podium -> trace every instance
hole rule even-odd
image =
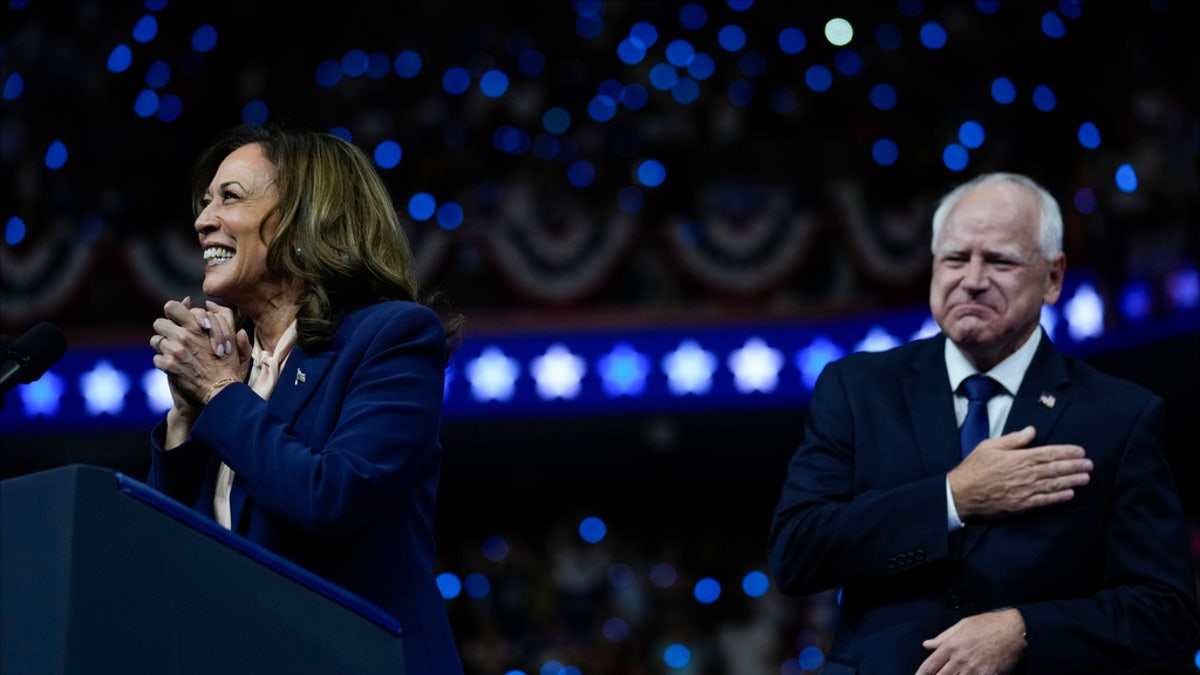
[[[106,468],[72,465],[0,481],[0,673],[78,674],[115,673],[177,674],[250,673],[320,674],[403,673],[401,626],[392,615],[243,537],[230,532],[144,484]]]

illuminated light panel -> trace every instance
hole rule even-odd
[[[473,397],[478,401],[483,402],[496,400],[505,401],[511,399],[515,391],[515,383],[521,372],[520,364],[514,359],[508,357],[498,347],[487,347],[479,357],[468,362],[466,366],[466,376],[470,384]]]
[[[564,399],[573,399],[579,396],[581,388],[581,381],[588,368],[584,359],[573,353],[563,344],[557,343],[550,346],[545,353],[531,361],[530,372],[535,381],[538,394],[543,400]]]
[[[1086,283],[1079,286],[1072,297],[1065,303],[1064,314],[1067,319],[1069,335],[1076,341],[1099,337],[1104,332],[1104,310],[1103,301],[1091,285]]]
[[[80,385],[85,401],[87,412],[95,417],[103,414],[120,415],[124,408],[125,403],[124,399],[130,388],[130,377],[114,368],[113,364],[107,360],[99,360],[93,369],[80,376]]]
[[[697,341],[688,339],[680,343],[679,347],[665,356],[662,362],[663,371],[667,374],[669,387],[672,393],[678,396],[690,394],[701,395],[707,394],[711,390],[713,374],[717,366],[717,359],[712,352],[704,350]]]
[[[731,353],[728,359],[728,367],[733,372],[735,388],[742,393],[758,392],[769,393],[775,390],[778,384],[779,374],[785,362],[781,352],[771,347],[759,337],[750,337],[742,347]]]
[[[646,378],[650,370],[650,360],[646,355],[639,352],[627,342],[619,342],[611,351],[600,358],[598,365],[598,371],[601,376],[604,390],[607,395],[614,398],[622,396],[637,397],[645,391]]]

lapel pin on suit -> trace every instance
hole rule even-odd
[[[301,369],[297,368],[294,382],[294,386],[306,381],[306,375]]]
[[[1056,402],[1056,398],[1052,395],[1048,393],[1043,392],[1039,398],[1039,403],[1046,407],[1050,409],[1054,408]]]

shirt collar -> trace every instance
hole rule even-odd
[[[1023,344],[1012,354],[984,374],[999,383],[1008,395],[1016,395],[1024,375],[1034,356],[1042,338],[1042,332],[1040,325]],[[952,391],[957,391],[963,380],[977,372],[974,367],[953,341],[946,339],[944,353],[947,370]]]

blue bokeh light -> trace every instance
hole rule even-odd
[[[861,71],[863,64],[862,57],[854,49],[842,49],[837,52],[834,59],[835,67],[839,73],[845,76],[852,76],[857,75]]]
[[[646,50],[640,41],[633,38],[624,38],[618,45],[617,50],[618,58],[624,63],[628,65],[635,65],[641,62],[644,58],[646,54]]]
[[[1041,22],[1041,30],[1048,38],[1057,39],[1064,37],[1066,31],[1065,26],[1061,18],[1055,12],[1048,12],[1043,15]]]
[[[674,643],[665,648],[663,654],[663,659],[665,664],[672,669],[678,670],[687,667],[691,660],[691,652],[684,644]]]
[[[5,80],[3,88],[2,99],[8,101],[15,100],[20,97],[24,90],[24,80],[22,76],[19,72],[12,72]]]
[[[470,75],[466,68],[456,66],[447,69],[442,78],[442,85],[444,90],[448,93],[457,95],[465,92],[469,88],[471,79]]]
[[[678,103],[686,105],[694,102],[699,98],[700,92],[699,86],[695,80],[687,77],[682,77],[677,80],[675,84],[671,89],[672,98]]]
[[[452,201],[448,201],[439,206],[436,212],[436,219],[438,224],[441,229],[449,231],[455,230],[463,223],[464,217],[464,209],[457,203]]]
[[[741,107],[747,106],[754,100],[755,94],[755,88],[753,83],[743,79],[739,79],[732,82],[727,89],[727,94],[730,101],[735,105]]]
[[[891,166],[898,160],[899,152],[897,144],[890,139],[882,138],[875,141],[872,147],[872,157],[876,163],[882,166]]]
[[[168,84],[171,78],[171,69],[167,62],[160,60],[155,60],[147,70],[145,77],[145,82],[148,87],[155,89],[159,89]]]
[[[975,149],[980,147],[983,143],[986,137],[986,133],[984,127],[977,121],[969,120],[961,123],[958,133],[959,142],[965,147],[969,149]]]
[[[341,81],[343,73],[341,64],[337,60],[328,59],[320,62],[317,66],[315,74],[315,79],[319,86],[326,88],[331,88],[337,85]]]
[[[26,226],[23,220],[14,214],[8,218],[5,228],[4,236],[6,245],[14,246],[22,242],[25,238],[27,230]]]
[[[1015,86],[1009,78],[1005,77],[999,77],[992,81],[991,90],[991,95],[996,102],[1003,105],[1011,104],[1016,99],[1017,91]]]
[[[748,573],[743,577],[742,584],[742,590],[747,596],[756,598],[761,597],[769,590],[770,584],[768,576],[764,573],[760,571],[753,571]]]
[[[1115,174],[1115,183],[1117,188],[1123,192],[1127,193],[1131,193],[1137,190],[1138,186],[1138,179],[1137,172],[1131,164],[1126,163],[1119,166]]]
[[[400,144],[391,140],[386,140],[379,143],[374,150],[374,161],[379,168],[386,169],[391,169],[398,165],[401,161],[403,154],[402,148]]]
[[[471,573],[463,581],[463,588],[467,596],[476,599],[481,599],[487,596],[490,591],[490,581],[486,576],[480,573]]]
[[[602,94],[594,97],[588,104],[588,113],[591,118],[598,122],[606,122],[612,119],[615,115],[617,108],[616,102],[612,97]]]
[[[148,118],[155,115],[159,106],[159,96],[153,89],[144,89],[136,96],[133,107],[135,114],[142,118]]]
[[[436,583],[443,598],[447,600],[453,599],[457,597],[461,594],[463,586],[461,581],[457,575],[449,572],[443,572],[436,577]]]
[[[595,169],[590,163],[584,160],[577,160],[570,165],[567,173],[567,177],[570,184],[578,188],[586,187],[592,183],[595,177]]]
[[[671,41],[667,46],[665,53],[668,62],[672,65],[679,67],[685,67],[691,62],[695,55],[695,50],[689,42],[681,39]]]
[[[947,39],[947,34],[945,28],[936,22],[929,22],[922,26],[919,33],[921,43],[927,48],[931,50],[938,50],[945,46]]]
[[[735,24],[730,24],[721,28],[718,34],[718,42],[723,49],[730,52],[735,52],[740,50],[745,47],[747,38],[744,29]]]
[[[164,94],[160,98],[157,116],[159,120],[168,123],[177,120],[182,113],[182,101],[176,94]]]
[[[544,70],[546,66],[546,59],[543,53],[537,50],[531,49],[524,52],[519,56],[517,64],[519,72],[528,77],[535,77],[541,74]]]
[[[681,8],[679,12],[679,19],[682,26],[687,29],[692,30],[697,30],[703,27],[707,21],[707,10],[701,5],[697,3],[688,3]]]
[[[436,200],[430,193],[424,192],[419,192],[410,197],[407,208],[409,214],[414,220],[421,221],[425,221],[432,217],[437,206]]]
[[[203,24],[194,31],[191,38],[192,49],[198,53],[205,53],[210,51],[216,47],[218,40],[218,32],[215,27],[209,24]]]
[[[656,89],[665,91],[673,87],[678,79],[678,74],[675,68],[667,63],[658,63],[651,68],[649,74],[649,84]]]
[[[571,115],[567,110],[561,107],[552,107],[543,114],[542,121],[544,129],[551,134],[562,134],[570,127],[571,121]]]
[[[780,48],[784,53],[792,55],[801,53],[806,47],[807,41],[806,36],[803,31],[795,27],[787,27],[780,31],[778,38],[778,44]]]
[[[833,74],[826,66],[820,65],[815,65],[808,68],[805,73],[805,82],[809,89],[815,92],[822,92],[826,91],[832,86],[833,80]]]
[[[1086,121],[1079,127],[1077,135],[1078,140],[1081,146],[1090,149],[1097,149],[1101,144],[1101,136],[1098,128],[1092,121]]]
[[[141,17],[135,26],[132,32],[132,37],[136,42],[145,43],[152,41],[158,35],[158,21],[153,15],[148,14]]]
[[[696,600],[703,604],[711,604],[717,601],[721,594],[721,585],[717,580],[710,577],[704,577],[697,581],[693,589],[693,594]]]
[[[585,542],[592,543],[597,543],[603,540],[607,533],[607,527],[605,523],[601,518],[594,516],[590,516],[583,519],[578,526],[578,532],[580,536]]]
[[[242,113],[242,118],[245,123],[250,124],[262,124],[267,121],[269,114],[269,109],[265,102],[258,99],[251,99],[243,106]]]
[[[687,71],[695,80],[702,81],[708,79],[715,71],[715,63],[712,57],[704,53],[697,53],[687,67]]]
[[[1032,98],[1034,106],[1039,110],[1045,112],[1051,112],[1057,105],[1057,99],[1052,89],[1046,85],[1040,85],[1033,90]]]
[[[128,69],[132,63],[132,51],[126,44],[118,44],[110,53],[106,63],[107,69],[113,73],[121,73]]]
[[[658,39],[658,32],[656,27],[652,24],[646,21],[639,21],[632,26],[629,32],[629,38],[637,43],[643,50],[648,49],[654,45]]]
[[[883,111],[889,110],[895,107],[898,99],[897,92],[890,84],[880,83],[871,88],[870,95],[870,99],[873,106],[877,109]]]
[[[966,148],[957,143],[951,143],[946,146],[943,152],[943,162],[946,167],[951,170],[957,172],[963,171],[967,167],[969,160],[969,154]]]
[[[410,79],[418,75],[421,71],[423,64],[423,60],[419,53],[411,50],[405,50],[398,53],[394,60],[393,69],[397,76],[406,79]]]
[[[662,184],[666,177],[666,170],[663,164],[657,160],[651,159],[647,159],[639,164],[636,171],[637,178],[640,183],[647,187],[656,187]]]
[[[480,89],[483,94],[492,98],[497,98],[504,95],[508,91],[509,83],[509,78],[503,71],[497,70],[490,70],[483,75],[480,79]]]

